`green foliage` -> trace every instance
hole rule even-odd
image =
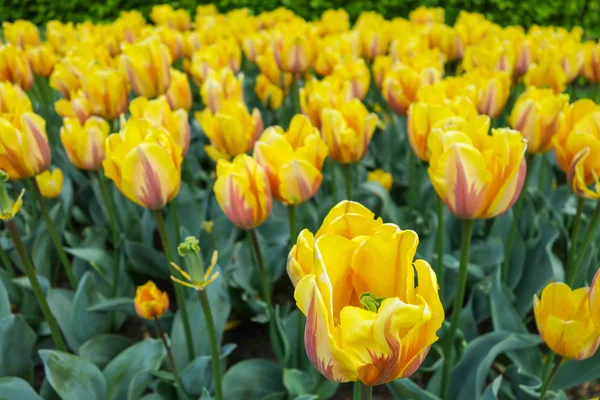
[[[372,10],[384,14],[388,19],[396,16],[407,17],[409,12],[420,5],[445,8],[447,23],[453,22],[461,10],[481,12],[489,19],[502,25],[518,25],[529,26],[533,24],[546,25],[556,25],[568,27],[580,25],[593,34],[599,33],[600,17],[600,3],[594,0],[558,0],[543,2],[532,0],[519,1],[509,0],[491,0],[487,1],[477,0],[384,0],[380,1],[364,0],[349,1],[337,0],[219,0],[213,2],[207,1],[180,0],[169,2],[174,8],[184,8],[191,12],[193,17],[197,5],[214,3],[221,12],[237,8],[247,7],[255,13],[271,10],[281,6],[287,7],[299,15],[307,19],[317,19],[328,8],[343,8],[347,10],[352,19],[356,19],[360,12]],[[53,19],[78,22],[87,20],[98,21],[110,21],[116,18],[121,11],[135,9],[140,10],[147,18],[153,5],[165,3],[165,0],[118,0],[96,1],[70,0],[55,2],[44,0],[1,0],[0,7],[3,11],[1,19],[9,21],[20,19],[28,19],[39,25]]]

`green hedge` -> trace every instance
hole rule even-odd
[[[279,6],[285,6],[307,19],[315,19],[325,10],[331,8],[345,8],[354,19],[362,10],[375,10],[389,18],[396,16],[407,16],[410,11],[420,5],[445,7],[447,16],[447,22],[452,23],[460,10],[476,11],[484,13],[488,18],[503,25],[518,25],[529,26],[536,23],[542,25],[558,25],[569,27],[579,24],[584,27],[589,34],[595,35],[600,32],[600,0],[525,0],[519,1],[505,0],[321,0],[215,0],[215,4],[222,11],[243,7],[247,7],[257,12],[274,9]],[[166,2],[159,0],[27,0],[0,0],[0,20],[28,19],[40,25],[51,19],[67,21],[109,21],[117,17],[121,10],[139,9],[147,16],[153,5]],[[169,3],[176,8],[185,8],[193,12],[198,4],[207,4],[211,1],[180,0]]]

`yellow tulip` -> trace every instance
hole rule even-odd
[[[84,89],[91,107],[92,114],[110,120],[118,119],[121,114],[126,112],[129,101],[129,89],[126,76],[119,70],[99,67],[90,69],[86,76],[86,81]]]
[[[19,115],[25,112],[32,112],[33,110],[31,102],[28,96],[20,87],[9,82],[0,82],[0,114],[12,114]]]
[[[329,147],[329,154],[331,158],[341,163],[346,164],[353,163],[361,160],[367,152],[369,144],[376,128],[378,119],[375,113],[369,113],[366,107],[357,98],[343,104],[337,109],[333,109],[327,108],[322,111],[322,126],[321,130],[322,136],[325,142]]]
[[[590,309],[592,320],[596,328],[597,332],[600,332],[600,287],[599,283],[598,278],[600,274],[600,270],[595,273],[589,292],[589,299]]]
[[[374,80],[378,88],[381,89],[385,74],[391,68],[394,63],[393,57],[385,55],[380,55],[375,58],[372,67],[372,71]]]
[[[43,46],[32,47],[27,50],[27,56],[32,70],[34,74],[40,76],[45,77],[49,77],[53,70],[54,66],[58,60],[58,58],[51,47],[47,45],[41,45]]]
[[[169,87],[171,79],[170,73],[171,59],[168,48],[158,40],[151,39],[133,44],[124,43],[121,57],[121,61],[130,83],[133,90],[137,95],[153,98],[165,93]]]
[[[318,80],[313,78],[312,80],[306,82],[305,86],[299,90],[300,106],[303,114],[306,115],[314,126],[320,129],[322,125],[322,111],[327,108],[337,109],[345,102],[350,100],[342,93],[335,81],[330,79]]]
[[[147,28],[147,30],[142,34],[146,37],[154,37],[167,46],[172,60],[176,60],[183,56],[183,38],[182,33],[178,31],[167,26],[159,26],[157,27]]]
[[[48,143],[45,120],[38,115],[31,112],[25,112],[17,116],[5,115],[0,118],[0,169],[6,172],[9,176],[9,180],[18,180],[34,177],[47,169],[51,162],[51,152]]]
[[[557,163],[566,174],[569,185],[577,196],[594,199],[600,199],[600,183],[599,179],[600,173],[600,107],[589,99],[582,99],[571,104],[565,114],[564,123],[559,132],[554,136],[553,141]],[[593,191],[587,186],[595,183]]]
[[[280,108],[283,103],[284,95],[284,91],[278,86],[272,83],[267,76],[263,74],[259,74],[256,79],[255,86],[255,91],[257,96],[263,103],[271,109],[275,110]]]
[[[64,23],[53,19],[46,24],[46,37],[48,41],[52,46],[56,52],[62,55],[66,54],[70,44],[76,40],[76,33],[72,22]]]
[[[506,212],[518,199],[525,180],[527,166],[524,156],[527,144],[519,132],[504,128],[492,130],[492,136],[479,129],[459,131],[455,130],[450,131],[434,130],[430,136],[428,146],[431,153],[428,171],[434,189],[453,214],[462,219],[482,219],[493,218]]]
[[[463,60],[461,65],[465,71],[470,71],[477,68],[484,68],[489,70],[506,72],[511,76],[515,68],[516,60],[516,55],[512,44],[505,45],[500,39],[496,38],[488,40],[480,45],[469,47],[465,50]]]
[[[64,181],[64,176],[61,169],[56,168],[51,171],[47,170],[36,176],[36,181],[41,193],[44,198],[51,199],[58,197],[61,193]]]
[[[55,104],[55,110],[57,114],[63,118],[77,118],[82,125],[92,116],[92,106],[87,96],[81,91],[69,101],[69,100],[63,98],[58,100]]]
[[[138,316],[145,319],[152,320],[156,318],[160,318],[169,308],[169,298],[167,293],[160,290],[152,281],[149,281],[145,284],[137,287],[134,302],[135,310]]]
[[[222,210],[232,222],[241,229],[248,230],[261,224],[270,216],[272,205],[272,195],[267,176],[263,168],[251,157],[245,154],[239,154],[230,162],[223,159],[218,160],[216,172],[217,178],[214,187],[215,196]]]
[[[260,55],[264,53],[269,41],[269,36],[263,31],[258,31],[250,34],[242,40],[242,49],[247,59],[252,62],[256,62],[256,58]]]
[[[420,87],[433,84],[440,80],[441,76],[436,69],[430,68],[419,72],[401,63],[397,63],[385,74],[382,86],[382,92],[383,96],[394,112],[401,115],[406,115],[410,104],[417,100],[417,93]]]
[[[540,335],[549,348],[562,357],[570,359],[582,360],[591,357],[596,351],[600,342],[600,337],[594,325],[591,314],[587,288],[581,288],[573,290],[567,285],[561,282],[554,282],[547,285],[542,292],[540,299],[535,295],[533,305],[536,324]]]
[[[273,52],[275,60],[279,68],[285,72],[289,72],[298,76],[306,71],[312,65],[315,54],[314,45],[316,42],[313,30],[304,23],[294,24],[282,27],[275,35],[273,39]]]
[[[348,14],[346,10],[342,9],[328,9],[322,13],[320,20],[317,23],[319,33],[323,36],[330,35],[347,31],[350,27],[350,19]]]
[[[91,117],[82,125],[77,118],[65,118],[62,126],[60,132],[61,141],[68,157],[72,164],[77,168],[91,171],[100,169],[105,156],[104,144],[110,132],[110,126],[104,119],[97,117]]]
[[[409,13],[409,19],[412,23],[419,24],[443,24],[445,16],[445,10],[442,8],[432,8],[420,6]]]
[[[205,150],[211,159],[216,162],[220,159],[224,159],[228,160],[237,155],[248,151],[251,149],[263,130],[263,122],[260,112],[255,108],[251,116],[244,103],[232,99],[222,101],[220,109],[217,113],[212,113],[210,109],[205,109],[204,111],[195,113],[195,117],[201,126],[204,132],[210,141],[210,145],[205,146]]]
[[[417,234],[410,230],[401,230],[396,224],[384,223],[365,207],[355,202],[342,201],[330,211],[316,235],[305,229],[300,234],[288,257],[287,271],[295,287],[294,295],[298,307],[307,318],[305,330],[305,345],[308,358],[316,369],[327,379],[339,382],[360,381],[367,385],[376,385],[411,376],[426,358],[432,344],[438,340],[436,333],[444,319],[444,311],[438,293],[437,277],[425,260],[413,260],[419,241]],[[415,274],[419,285],[415,288]]]
[[[563,69],[556,53],[557,49],[553,47],[545,51],[540,61],[530,67],[527,72],[524,78],[525,84],[540,87],[549,87],[556,93],[561,93],[566,89],[568,78],[567,74]]]
[[[85,73],[87,69],[87,62],[81,58],[71,57],[66,57],[56,64],[50,77],[50,86],[59,91],[66,99],[70,99],[77,94],[82,87],[84,81]]]
[[[299,204],[313,197],[319,189],[322,181],[321,169],[328,152],[327,146],[321,138],[319,132],[304,115],[298,114],[292,118],[287,133],[279,126],[269,127],[255,144],[254,149],[254,156],[256,160],[264,169],[269,180],[272,194],[278,200],[286,204]]]
[[[552,138],[558,131],[564,119],[564,113],[568,106],[569,96],[565,94],[555,94],[551,89],[541,89],[531,86],[524,93],[520,95],[515,104],[509,119],[511,127],[521,132],[528,142],[527,151],[532,154],[540,153],[548,151],[552,145]]]
[[[483,14],[477,13],[471,13],[464,11],[460,11],[459,16],[454,25],[454,29],[458,32],[463,48],[478,44],[485,38],[501,31],[501,28],[497,25],[487,20]]]
[[[393,183],[393,178],[391,174],[381,169],[377,169],[367,173],[367,181],[371,181],[380,183],[383,188],[387,191],[390,191]]]
[[[191,18],[189,13],[184,9],[179,9],[175,10],[167,4],[153,6],[150,14],[150,18],[156,25],[165,25],[171,28],[182,31],[190,29],[191,24]]]
[[[600,83],[600,44],[592,42],[586,42],[583,48],[583,63],[582,72],[584,77],[588,80],[595,83]]]
[[[582,53],[583,46],[579,42],[573,41],[566,41],[562,44],[561,51],[561,66],[567,77],[567,82],[570,83],[574,81],[579,75],[583,68],[585,56]]]
[[[364,60],[362,59],[355,60],[347,60],[335,67],[332,74],[343,82],[349,94],[349,97],[364,100],[368,92],[371,78],[369,70]]]
[[[0,81],[8,81],[20,86],[23,90],[27,91],[31,89],[33,85],[33,75],[25,52],[10,44],[0,45]]]
[[[479,89],[479,96],[477,106],[479,113],[488,115],[491,119],[500,116],[506,105],[510,93],[511,79],[508,73],[500,71],[492,71],[485,69],[479,68],[468,73],[469,78]]]
[[[172,110],[183,109],[189,112],[191,110],[192,102],[192,95],[188,78],[186,74],[180,71],[171,68],[171,82],[166,93],[166,97]]]
[[[385,54],[389,45],[389,39],[387,35],[380,30],[372,29],[366,29],[360,31],[361,55],[366,60],[374,60],[378,56]]]
[[[330,75],[333,71],[336,66],[342,62],[342,56],[336,50],[331,47],[324,47],[318,49],[313,63],[313,68],[315,72],[319,75],[324,76]]]
[[[146,119],[133,119],[128,121],[119,133],[109,135],[105,144],[106,157],[103,162],[105,174],[108,178],[112,179],[121,192],[131,201],[143,207],[153,210],[161,209],[176,196],[180,188],[181,174],[182,150],[167,131],[163,128],[155,128]]]
[[[29,46],[38,46],[40,43],[40,39],[38,29],[32,22],[24,20],[17,20],[13,23],[7,22],[3,22],[2,27],[3,31],[3,35],[7,42],[22,49],[23,49]]]
[[[427,36],[416,34],[408,34],[407,37],[403,37],[402,39],[396,39],[391,42],[389,52],[395,62],[399,61],[405,63],[407,63],[430,50],[430,42]]]
[[[290,87],[293,77],[291,73],[280,70],[275,59],[274,54],[272,49],[267,49],[264,54],[259,55],[256,59],[257,66],[262,74],[268,78],[270,82],[276,85],[286,93]]]
[[[435,24],[432,28],[430,36],[432,47],[439,48],[444,54],[449,62],[462,58],[464,53],[463,44],[457,31],[453,28],[444,24]]]
[[[244,101],[244,96],[243,87],[244,75],[241,73],[238,77],[227,67],[218,72],[210,71],[201,88],[201,94],[204,104],[214,113],[218,112],[222,101],[229,99],[236,100],[242,102]]]
[[[190,72],[197,85],[201,87],[204,81],[208,76],[211,70],[218,71],[228,66],[234,73],[239,72],[241,60],[241,49],[235,40],[230,40],[222,40],[219,44],[215,44],[205,47],[194,53],[191,61]]]

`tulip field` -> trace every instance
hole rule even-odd
[[[54,20],[41,25],[24,20],[3,22],[0,40],[0,400],[284,400],[351,399],[355,400],[588,399],[600,396],[600,240],[600,42],[578,26],[505,26],[467,9],[448,22],[444,9],[420,6],[401,18],[364,10],[355,20],[343,9],[330,9],[311,22],[284,8],[255,13],[248,8],[221,12],[213,5],[200,5],[192,12],[166,4],[154,6],[149,14],[124,10],[115,21],[76,23]]]

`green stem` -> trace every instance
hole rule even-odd
[[[30,197],[31,199],[30,205],[31,211],[31,213],[33,221],[37,222],[38,218],[37,211],[36,197]],[[28,187],[25,189],[31,193],[35,192],[35,190],[32,183],[32,180],[25,180],[25,185]]]
[[[171,217],[173,221],[175,234],[175,238],[177,243],[182,243],[180,231],[180,221],[178,213],[177,208],[174,202],[171,202],[169,206],[169,210],[171,214]]]
[[[296,226],[295,207],[296,206],[291,204],[287,206],[288,212],[288,217],[290,233],[290,239],[292,246],[295,242],[297,237]]]
[[[112,206],[112,202],[110,200],[110,193],[107,186],[102,170],[97,170],[96,175],[104,204],[104,208],[106,213],[106,218],[109,223],[112,235],[113,245],[116,249],[119,236],[116,219],[115,212]]]
[[[573,224],[568,252],[566,267],[566,281],[570,280],[574,266],[574,262],[577,252],[577,248],[580,230],[583,211],[584,205],[584,198],[578,197],[577,200],[577,209],[575,217]]]
[[[358,394],[359,395],[358,400],[372,400],[372,391],[373,387],[368,385],[366,385],[360,381],[357,381],[355,384],[354,395]]]
[[[332,192],[331,194],[334,201],[334,204],[336,204],[338,200],[337,193],[337,186],[336,171],[336,167],[335,162],[332,161],[334,160],[329,160],[330,168],[331,180],[332,184],[331,185]]]
[[[598,225],[600,222],[600,201],[598,201],[582,243],[582,246],[579,248],[578,253],[574,258],[573,269],[569,268],[567,271],[571,273],[567,275],[566,283],[570,286],[572,286],[576,277],[586,250],[588,246],[594,238],[597,230]]]
[[[460,261],[457,286],[452,311],[451,322],[447,337],[444,337],[445,342],[444,355],[444,366],[442,378],[441,393],[441,397],[445,398],[448,390],[450,374],[452,367],[452,352],[454,339],[457,331],[466,290],[468,271],[467,269],[470,251],[473,228],[473,220],[463,220],[460,256]]]
[[[542,153],[539,158],[540,158],[540,166],[538,180],[538,186],[539,190],[544,190],[543,186],[545,178],[546,157],[545,153]]]
[[[188,311],[187,309],[184,288],[180,284],[174,283],[175,294],[178,307],[181,313],[181,317],[184,329],[185,338],[190,360],[195,359],[195,352],[191,328]],[[169,263],[174,262],[174,258],[168,238],[164,217],[161,210],[155,210],[154,212],[161,241],[163,245],[164,251]]]
[[[416,181],[415,177],[416,171],[416,163],[415,156],[412,150],[409,148],[408,155],[408,204],[410,209],[414,209],[415,205],[416,193]]]
[[[292,119],[295,115],[300,113],[299,88],[299,80],[296,76],[294,78],[291,85],[290,92],[290,99],[292,103],[292,113],[291,117]]]
[[[346,195],[346,199],[348,200],[352,200],[352,190],[351,169],[351,165],[349,164],[344,164],[344,175],[345,181]]]
[[[56,228],[51,218],[44,198],[34,177],[31,181],[33,185],[34,191],[47,226],[48,232],[53,242],[59,257],[64,268],[71,287],[75,292],[77,288],[77,282],[74,276],[72,268],[64,249],[60,238],[56,230]]]
[[[438,222],[436,240],[436,264],[437,266],[436,271],[438,276],[438,280],[440,297],[443,302],[444,296],[445,281],[444,252],[444,238],[445,234],[444,229],[444,209],[445,205],[438,195],[437,202],[437,216]]]
[[[551,351],[547,358],[542,377],[543,383],[540,392],[540,400],[544,399],[546,393],[551,386],[560,368],[561,364],[561,357],[556,358],[556,354],[552,351]]]
[[[171,371],[175,378],[176,383],[180,388],[181,392],[187,400],[187,395],[185,395],[185,391],[183,385],[183,384],[177,371],[172,352],[167,340],[166,335],[160,324],[158,319],[155,315],[154,320],[158,335],[160,336],[164,347],[167,353],[167,356],[169,360]]]
[[[360,400],[361,390],[361,385],[360,381],[355,381],[353,387],[353,395],[352,399],[355,400]]]
[[[11,261],[10,260],[4,248],[0,245],[0,258],[5,266],[11,278],[15,278],[16,277],[16,273]]]
[[[272,305],[270,283],[268,274],[265,267],[259,245],[258,240],[255,229],[249,229],[248,232],[251,242],[256,258],[260,276],[260,278],[263,288],[263,293],[264,299],[267,304],[269,315],[272,315]]]
[[[25,269],[25,272],[29,280],[43,315],[49,327],[53,341],[57,350],[66,352],[66,347],[59,330],[56,320],[52,314],[41,287],[34,267],[31,262],[26,249],[23,243],[19,232],[14,220],[6,220],[5,224]]]
[[[219,342],[215,325],[207,294],[205,290],[199,290],[197,292],[202,308],[209,336],[214,383],[215,395],[216,400],[223,400],[222,379],[220,360],[220,349]]]

